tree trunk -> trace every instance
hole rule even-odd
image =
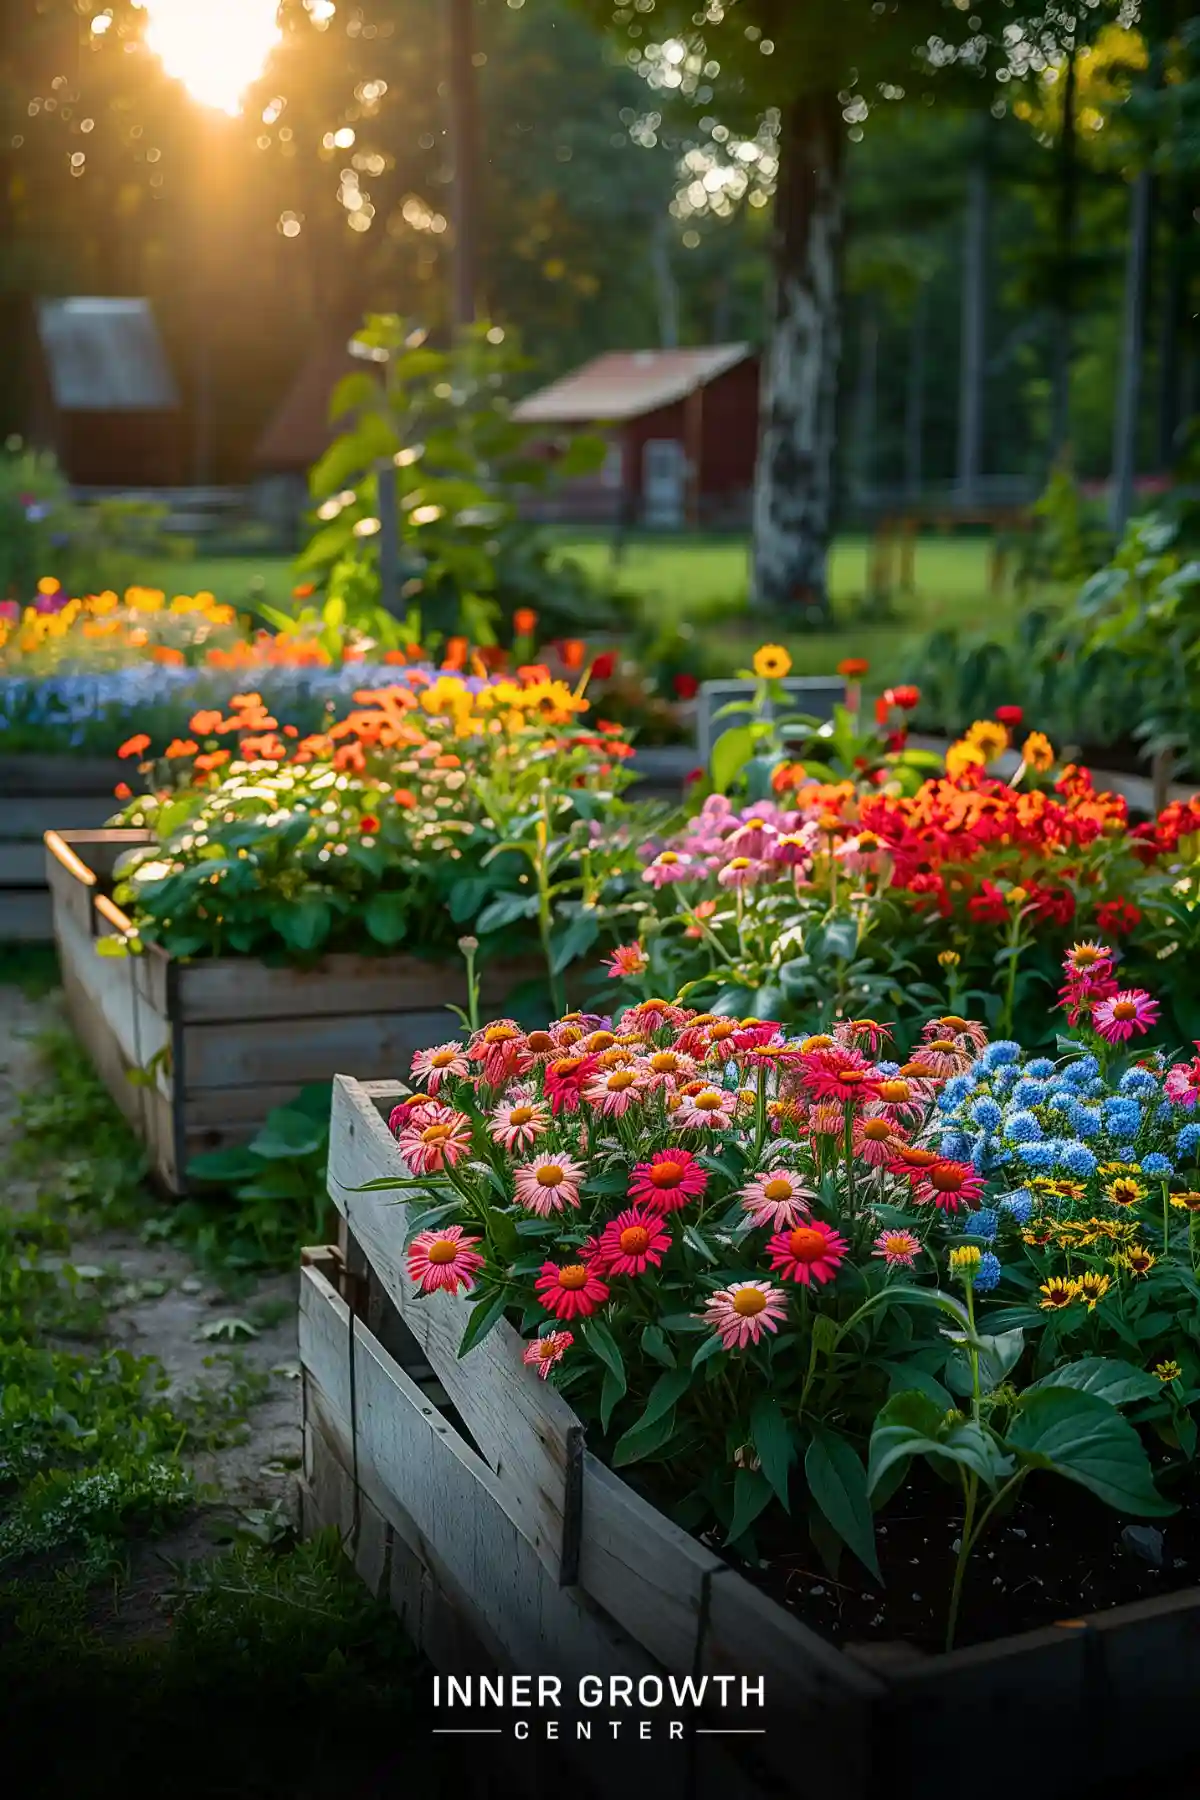
[[[1134,508],[1145,327],[1154,200],[1151,166],[1153,144],[1141,146],[1142,165],[1132,182],[1126,262],[1120,360],[1116,398],[1109,512],[1109,524],[1114,533],[1122,534]],[[1146,79],[1151,90],[1161,84],[1163,68],[1163,45],[1155,42]]]
[[[854,462],[858,492],[855,496],[856,507],[871,507],[872,485],[876,470],[875,447],[878,407],[879,321],[875,303],[871,296],[863,296],[859,337],[859,362],[855,395]]]
[[[928,304],[928,288],[922,283],[914,296],[906,386],[904,426],[904,487],[906,496],[910,502],[918,501],[923,483],[923,459],[926,331]]]
[[[844,212],[844,147],[842,115],[834,94],[811,95],[793,103],[785,117],[775,215],[772,328],[763,368],[754,508],[752,597],[758,609],[791,608],[814,624],[827,619],[826,562],[833,515],[837,382],[842,320],[841,252]]]
[[[960,501],[967,506],[976,505],[982,468],[988,286],[988,249],[990,201],[990,173],[985,149],[978,154],[969,174],[963,275],[957,466],[957,485]]]
[[[473,60],[474,40],[473,0],[449,0],[449,102],[451,149],[453,165],[453,248],[451,318],[456,329],[471,324],[476,318],[477,296],[479,134],[476,72]]]
[[[1063,115],[1058,148],[1058,184],[1056,214],[1057,248],[1053,318],[1054,340],[1052,354],[1050,448],[1052,465],[1060,462],[1070,450],[1070,380],[1079,171],[1077,131],[1077,54],[1074,43],[1068,52],[1064,74]]]
[[[1166,257],[1159,321],[1158,362],[1157,457],[1160,472],[1168,472],[1174,467],[1179,451],[1177,436],[1180,425],[1189,415],[1182,405],[1182,323],[1185,311],[1186,289],[1185,247],[1191,216],[1187,187],[1181,175],[1176,172],[1169,190]]]
[[[659,318],[660,349],[675,349],[679,342],[679,290],[672,265],[670,251],[670,222],[665,212],[655,218],[652,230],[651,254]]]

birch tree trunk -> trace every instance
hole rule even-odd
[[[834,93],[807,96],[793,103],[785,117],[775,215],[772,328],[763,368],[754,506],[752,603],[761,610],[788,608],[813,624],[827,619],[826,562],[833,515],[837,384],[842,324],[841,252],[844,215],[844,122]]]

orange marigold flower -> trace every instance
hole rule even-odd
[[[856,680],[865,676],[869,671],[869,663],[868,659],[851,657],[842,660],[837,666],[837,673],[847,680]]]
[[[380,827],[380,820],[375,814],[363,814],[359,822],[360,833],[365,836],[376,834]]]
[[[360,745],[356,743],[348,743],[338,747],[333,756],[334,768],[341,772],[348,771],[358,773],[365,771],[366,765],[366,758]]]
[[[304,599],[312,596],[315,591],[315,587],[313,583],[303,583],[294,587],[292,591],[293,597],[299,599]]]
[[[214,751],[200,754],[196,757],[194,767],[195,773],[206,774],[216,770],[229,761],[231,753],[225,749],[219,749]]]
[[[118,783],[114,790],[114,796],[120,800],[124,801],[132,798],[132,790],[127,783],[123,782]]]
[[[194,755],[199,748],[195,740],[175,738],[167,747],[164,753],[165,758],[172,759]]]
[[[206,736],[220,731],[223,727],[222,715],[219,709],[201,709],[196,712],[189,722],[189,729],[201,736]]]
[[[417,805],[416,796],[408,788],[398,788],[392,796],[394,802],[404,808],[411,808]]]
[[[1042,732],[1034,731],[1026,738],[1021,751],[1023,761],[1036,771],[1044,773],[1053,767],[1055,755],[1051,742]]]
[[[298,738],[299,735],[297,727],[291,724],[287,724],[282,727],[283,736],[290,738]]]
[[[146,733],[139,733],[131,737],[122,744],[117,753],[119,758],[126,759],[140,754],[150,747],[151,739]]]
[[[162,666],[185,666],[186,658],[181,650],[170,646],[159,645],[152,648],[150,655],[153,662]]]
[[[519,636],[531,636],[536,629],[538,616],[531,608],[518,608],[513,615],[513,622],[514,632]]]
[[[561,655],[564,666],[569,670],[573,672],[580,670],[583,666],[586,654],[586,645],[580,640],[571,639],[564,641],[561,647]]]

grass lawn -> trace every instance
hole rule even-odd
[[[881,621],[866,605],[869,542],[862,536],[839,538],[833,549],[830,577],[836,624],[830,632],[790,632],[776,621],[768,629],[744,613],[747,588],[747,543],[741,536],[632,537],[616,572],[622,586],[642,593],[647,614],[664,622],[688,622],[703,630],[714,648],[728,655],[730,668],[744,663],[748,645],[766,635],[786,640],[799,673],[828,674],[842,657],[853,654],[871,658],[873,679],[883,683],[913,672],[907,659],[913,640],[942,625],[1006,636],[1018,609],[1009,583],[999,595],[988,592],[988,542],[982,537],[929,535],[920,540],[915,559],[915,593],[895,596],[892,617]],[[152,577],[172,592],[192,592],[202,588],[243,607],[257,598],[288,609],[295,578],[287,558],[255,556],[200,559],[164,565]],[[562,553],[573,557],[599,577],[611,569],[610,541],[605,535],[582,535],[564,529],[555,534]]]

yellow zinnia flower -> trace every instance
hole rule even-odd
[[[982,770],[987,764],[983,753],[978,746],[964,739],[952,744],[946,753],[945,762],[946,775],[951,780],[957,780],[973,770]]]
[[[1048,738],[1042,733],[1035,731],[1030,733],[1023,744],[1021,753],[1023,761],[1030,767],[1039,772],[1046,772],[1052,768],[1055,760],[1054,749]]]
[[[787,676],[792,667],[792,660],[786,649],[778,645],[768,644],[760,647],[755,653],[753,659],[753,670],[760,679],[781,679]]]
[[[974,744],[982,753],[986,763],[990,763],[997,759],[1009,746],[1009,734],[1005,727],[995,720],[975,721],[965,735],[965,741]]]

